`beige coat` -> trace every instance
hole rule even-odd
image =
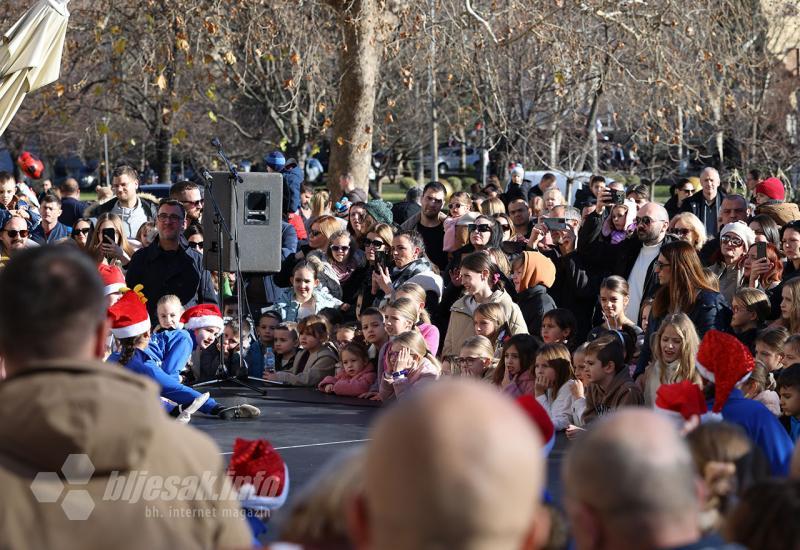
[[[229,487],[218,447],[205,435],[168,417],[160,404],[159,391],[155,383],[115,365],[97,362],[52,361],[35,365],[23,374],[0,382],[0,548],[51,548],[84,550],[95,548],[242,548],[250,546],[251,537],[237,501],[225,499],[181,499],[174,489],[170,499],[161,495],[171,487],[169,477],[181,485],[205,477],[211,491],[227,494]],[[86,455],[94,468],[87,482],[73,474],[65,491],[53,472],[69,473],[61,469],[69,455]],[[136,501],[133,482],[129,498],[124,498],[123,483],[137,479],[152,488]],[[88,513],[88,519],[68,519],[64,509],[80,516]],[[33,479],[37,479],[38,499],[31,488]]]

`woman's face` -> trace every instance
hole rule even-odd
[[[336,262],[341,263],[345,261],[349,254],[350,248],[350,238],[346,236],[342,236],[330,241],[329,249],[330,247],[331,256]]]
[[[623,312],[628,302],[628,297],[619,292],[613,291],[603,287],[600,291],[600,301],[602,310],[607,319],[618,319]]]
[[[470,233],[469,238],[472,245],[477,249],[482,249],[489,245],[491,234],[491,230],[493,223],[492,221],[484,217],[480,217],[475,220],[474,224],[470,224]]]
[[[473,295],[484,290],[488,283],[488,274],[484,272],[478,273],[462,267],[460,270],[460,275],[462,284],[465,294],[469,295]]]
[[[512,230],[510,221],[504,217],[497,217],[497,223],[499,224],[503,234],[503,241],[512,239]]]
[[[107,242],[103,236],[103,229],[110,229],[114,230],[115,236],[115,243],[120,245],[120,235],[116,228],[112,222],[108,220],[101,222],[101,224],[97,227],[96,231],[98,235],[100,243]]]
[[[75,224],[73,230],[74,240],[82,247],[86,247],[88,240],[88,235],[91,229],[90,223],[86,221],[80,221]]]
[[[783,240],[782,238],[783,251],[787,259],[794,261],[796,260],[800,260],[800,232],[793,229],[788,228],[784,231]]]
[[[782,290],[782,300],[780,305],[781,315],[782,319],[789,320],[791,317],[792,310],[793,304],[793,293],[791,289],[785,286]]]
[[[745,253],[745,245],[743,240],[730,232],[720,238],[720,248],[724,261],[728,264],[733,264],[742,259]]]
[[[764,232],[763,228],[760,223],[756,221],[751,221],[749,227],[754,233],[756,237],[755,242],[768,242]]]
[[[187,240],[189,244],[189,246],[193,248],[202,255],[203,251],[204,237],[199,234],[195,234],[190,236]]]
[[[516,376],[521,371],[521,363],[518,351],[514,345],[510,345],[506,350],[503,357],[505,367],[510,377]]]
[[[365,244],[365,254],[367,261],[374,262],[376,258],[376,252],[386,250],[386,246],[385,244],[378,234],[371,232],[367,234]]]
[[[420,252],[419,248],[415,247],[408,237],[404,236],[398,236],[393,239],[392,248],[392,256],[397,267],[401,268],[418,259]]]
[[[659,255],[656,261],[655,268],[657,272],[659,283],[661,285],[668,285],[671,278],[671,268],[669,263],[663,255],[659,254]]]
[[[351,226],[357,235],[363,235],[364,230],[367,229],[365,221],[366,219],[366,210],[361,206],[357,206],[355,207],[351,207],[349,211],[349,220]]]
[[[691,227],[682,220],[679,219],[674,221],[669,231],[683,241],[688,242],[694,246],[697,246],[696,237]]]
[[[301,268],[296,270],[293,276],[293,287],[296,298],[300,303],[304,303],[310,299],[313,293],[313,290],[317,283],[316,275],[309,269],[305,268]]]
[[[664,360],[668,363],[670,363],[680,358],[681,354],[681,350],[683,343],[683,339],[677,331],[671,324],[665,328],[660,339],[661,353]]]
[[[309,243],[312,248],[316,250],[323,250],[327,247],[328,243],[328,239],[325,234],[321,232],[319,224],[316,223],[311,226],[309,234]]]

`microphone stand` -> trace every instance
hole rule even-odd
[[[243,341],[242,328],[243,317],[242,312],[242,278],[240,266],[240,255],[238,243],[238,231],[235,223],[238,215],[238,195],[235,184],[244,182],[236,169],[226,156],[218,139],[214,138],[210,142],[218,149],[217,153],[227,166],[229,173],[228,181],[233,191],[232,217],[234,222],[232,226],[226,222],[218,203],[213,193],[213,177],[205,168],[201,168],[200,175],[204,182],[205,193],[204,197],[210,199],[214,210],[215,223],[217,227],[218,259],[218,300],[220,311],[224,312],[223,279],[224,270],[223,259],[225,248],[223,240],[223,231],[233,246],[235,263],[239,347],[238,360],[239,358],[238,373],[242,371],[244,362],[242,345]],[[266,390],[247,383],[237,377],[232,375],[225,364],[225,349],[220,345],[219,360],[220,364],[216,374],[216,379],[195,384],[194,388],[231,382],[266,396]],[[247,375],[246,379],[264,384],[267,381]]]

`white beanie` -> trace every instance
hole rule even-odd
[[[521,165],[517,164],[513,169],[512,168],[511,175],[515,174],[520,176],[520,178],[524,178],[524,169]]]
[[[744,243],[745,251],[749,250],[755,241],[755,233],[744,221],[736,221],[725,225],[720,232],[720,238],[730,233],[740,238]]]

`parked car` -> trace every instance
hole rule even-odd
[[[448,173],[461,171],[461,146],[449,146],[440,148],[438,152],[437,171],[440,176]],[[480,149],[466,146],[466,164],[468,169],[472,166],[476,171],[480,169]],[[430,170],[431,162],[431,156],[428,154],[423,157],[423,166],[426,171]],[[416,156],[410,160],[409,164],[412,170],[416,171],[419,162]]]

